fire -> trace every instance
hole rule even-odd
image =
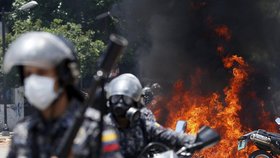
[[[248,118],[247,114],[242,114],[249,105],[243,105],[241,98],[244,94],[245,89],[243,89],[248,81],[252,69],[242,57],[237,55],[229,55],[229,48],[225,46],[231,46],[230,42],[233,36],[229,26],[222,24],[215,24],[212,16],[208,15],[206,20],[206,24],[212,32],[209,34],[214,35],[214,40],[217,40],[216,46],[216,50],[222,59],[224,68],[227,69],[231,76],[226,85],[221,92],[214,91],[206,95],[202,95],[199,90],[200,83],[203,76],[204,70],[197,68],[195,73],[191,77],[190,87],[187,89],[183,80],[177,80],[173,87],[171,98],[161,98],[154,103],[152,103],[153,111],[157,119],[162,121],[163,125],[174,129],[177,121],[180,120],[185,120],[188,124],[188,133],[195,134],[201,126],[206,125],[217,130],[221,137],[221,141],[216,145],[210,148],[198,152],[193,156],[196,158],[247,158],[250,153],[256,150],[256,146],[250,145],[245,149],[241,151],[237,151],[238,139],[241,136],[256,129],[245,123],[244,119]],[[277,131],[275,123],[271,121],[269,113],[265,111],[265,104],[263,100],[257,97],[256,93],[251,91],[246,93],[246,97],[255,101],[258,108],[254,110],[252,107],[252,112],[256,110],[260,118],[255,118],[249,117],[253,120],[259,120],[258,128],[273,132]],[[206,3],[193,3],[192,6],[195,10],[200,10],[208,4]]]
[[[219,25],[221,26],[217,26],[214,31],[215,31],[216,34],[220,37],[227,41],[228,41],[232,38],[232,34],[229,28],[227,27],[229,26],[223,25]]]
[[[256,149],[254,146],[250,146],[246,150],[239,152],[237,150],[237,141],[239,137],[245,134],[244,129],[251,131],[251,129],[247,127],[243,127],[238,114],[242,109],[241,103],[239,98],[241,90],[248,79],[249,73],[249,67],[242,57],[235,55],[223,57],[224,68],[231,70],[232,75],[228,85],[224,89],[222,94],[215,92],[207,96],[200,96],[196,88],[202,73],[202,70],[198,69],[194,76],[191,77],[192,86],[188,89],[185,89],[183,80],[179,80],[175,83],[171,99],[165,104],[168,112],[167,121],[165,122],[165,126],[170,127],[174,129],[177,121],[180,120],[184,120],[188,122],[188,132],[193,134],[197,132],[202,125],[207,125],[217,130],[221,136],[221,141],[213,147],[202,151],[196,154],[194,157],[201,158],[215,158],[248,157],[248,153]],[[157,118],[161,118],[161,112],[165,112],[161,109],[155,110]],[[267,118],[269,114],[263,110],[261,115]]]
[[[238,96],[242,86],[248,77],[247,70],[248,65],[244,62],[242,58],[235,55],[234,56],[223,59],[225,68],[232,68],[232,72],[233,76],[230,81],[230,85],[224,88],[225,101],[224,104],[221,100],[221,95],[217,93],[213,93],[209,96],[205,97],[197,96],[191,92],[194,90],[183,91],[183,81],[178,81],[174,87],[175,89],[172,100],[167,104],[170,114],[167,118],[173,118],[168,121],[166,125],[174,128],[177,120],[186,120],[188,123],[188,129],[190,133],[196,133],[201,125],[207,125],[218,130],[221,135],[222,141],[218,145],[213,148],[209,149],[198,155],[199,157],[203,155],[205,157],[216,157],[223,158],[234,157],[233,154],[235,155],[237,147],[236,147],[238,137],[242,135],[240,121],[238,117],[238,112],[240,111],[241,107],[239,103],[240,102]],[[239,64],[235,67],[233,67],[235,63]],[[220,151],[224,149],[226,151]],[[179,113],[176,111],[180,111]]]

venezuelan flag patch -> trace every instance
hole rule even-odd
[[[118,150],[119,150],[120,147],[118,143],[118,138],[116,133],[114,132],[116,131],[110,130],[105,130],[104,132],[103,130],[102,136],[103,152],[112,152]]]

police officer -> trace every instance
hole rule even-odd
[[[161,88],[159,84],[157,83],[155,83],[150,86],[147,86],[142,89],[142,101],[145,106],[142,111],[144,116],[152,121],[155,121],[155,118],[151,111],[152,110],[154,110],[156,105],[155,102],[152,102],[154,99],[156,102],[160,100],[160,94]]]
[[[151,87],[152,93],[153,91],[154,96],[162,94],[161,93],[161,89],[162,89],[159,83],[153,83]]]
[[[12,138],[10,149],[8,156],[10,158],[18,157],[39,158],[50,158],[54,153],[66,131],[72,125],[74,118],[74,112],[78,111],[83,97],[79,95],[79,91],[75,86],[79,73],[73,47],[70,42],[63,38],[47,32],[30,32],[22,35],[10,45],[4,59],[4,68],[5,72],[9,72],[14,67],[18,68],[24,88],[24,94],[30,104],[36,109],[34,114],[19,122],[14,129],[14,134]],[[96,142],[97,142],[96,134],[98,130],[97,121],[98,111],[91,108],[88,108],[86,114],[85,119],[77,135],[74,140],[74,143],[71,149],[70,156],[77,157],[94,157],[98,151]],[[105,123],[102,139],[102,157],[122,157],[119,151],[119,147],[115,131]]]
[[[151,103],[159,94],[160,96],[161,90],[161,86],[157,83],[155,83],[150,86],[145,86],[142,90],[143,100],[145,105],[147,105]]]
[[[107,116],[111,119],[111,124],[115,126],[118,130],[118,133],[120,137],[121,153],[127,158],[137,157],[146,145],[151,142],[160,142],[165,144],[172,148],[178,148],[184,145],[193,141],[193,137],[185,134],[180,134],[170,130],[164,128],[154,121],[148,121],[144,118],[140,116],[140,109],[143,105],[140,105],[142,91],[142,87],[138,79],[134,75],[130,74],[123,74],[113,79],[108,85],[106,89],[107,93],[106,96],[108,100],[108,105],[111,113]]]
[[[143,88],[142,91],[143,101],[145,105],[147,105],[151,103],[154,98],[154,95],[151,88],[147,86]]]
[[[144,106],[140,107],[141,116],[139,116],[146,120],[151,121],[157,122],[156,121],[155,117],[154,115],[150,109],[148,108],[147,107],[147,106],[152,100],[153,95],[150,87],[144,87],[142,90],[141,102],[140,106],[141,104]]]
[[[151,121],[156,122],[156,119],[152,111],[146,107],[142,107],[141,109],[140,107],[140,116],[143,120],[144,119],[148,121]]]

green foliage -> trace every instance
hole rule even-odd
[[[46,31],[62,35],[69,39],[74,43],[79,61],[82,79],[88,80],[92,78],[93,72],[95,72],[96,61],[105,46],[103,42],[108,40],[109,34],[114,33],[114,24],[117,22],[108,17],[100,20],[96,20],[95,17],[100,14],[109,11],[112,5],[120,0],[46,0],[36,0],[39,5],[27,12],[18,10],[18,8],[30,0],[14,0],[12,12],[7,15],[6,20],[7,27],[9,32],[6,37],[7,44],[16,39],[21,34],[28,31]],[[133,63],[133,50],[129,50],[131,52],[125,55],[121,64],[130,67]],[[0,62],[2,63],[3,56],[1,48],[0,53],[1,53]],[[3,74],[1,70],[0,75],[0,82]]]
[[[20,6],[29,1],[30,0],[15,0],[14,5],[14,9],[16,13],[12,15],[14,20],[22,19],[28,17],[31,19],[42,19],[43,25],[47,26],[55,19],[60,19],[64,21],[76,23],[82,25],[82,30],[93,30],[97,33],[95,38],[102,39],[107,39],[108,35],[114,31],[114,21],[108,17],[100,20],[95,20],[95,17],[101,13],[109,11],[111,7],[117,0],[36,0],[39,5],[32,9],[28,12],[20,11],[17,10]]]
[[[76,49],[77,55],[80,65],[81,77],[91,77],[95,71],[96,67],[95,68],[97,58],[99,57],[105,46],[101,40],[93,40],[94,35],[94,31],[83,31],[81,25],[69,22],[64,23],[62,19],[55,19],[51,22],[49,26],[44,26],[41,20],[32,21],[28,19],[29,20],[21,20],[15,21],[11,31],[7,36],[7,43],[9,43],[17,38],[21,34],[28,31],[45,31],[53,33],[58,35],[62,35],[67,38],[74,43]]]

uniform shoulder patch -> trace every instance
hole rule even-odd
[[[118,150],[119,150],[120,147],[119,147],[117,134],[116,134],[114,130],[111,129],[103,131],[102,136],[103,152],[112,152]]]

